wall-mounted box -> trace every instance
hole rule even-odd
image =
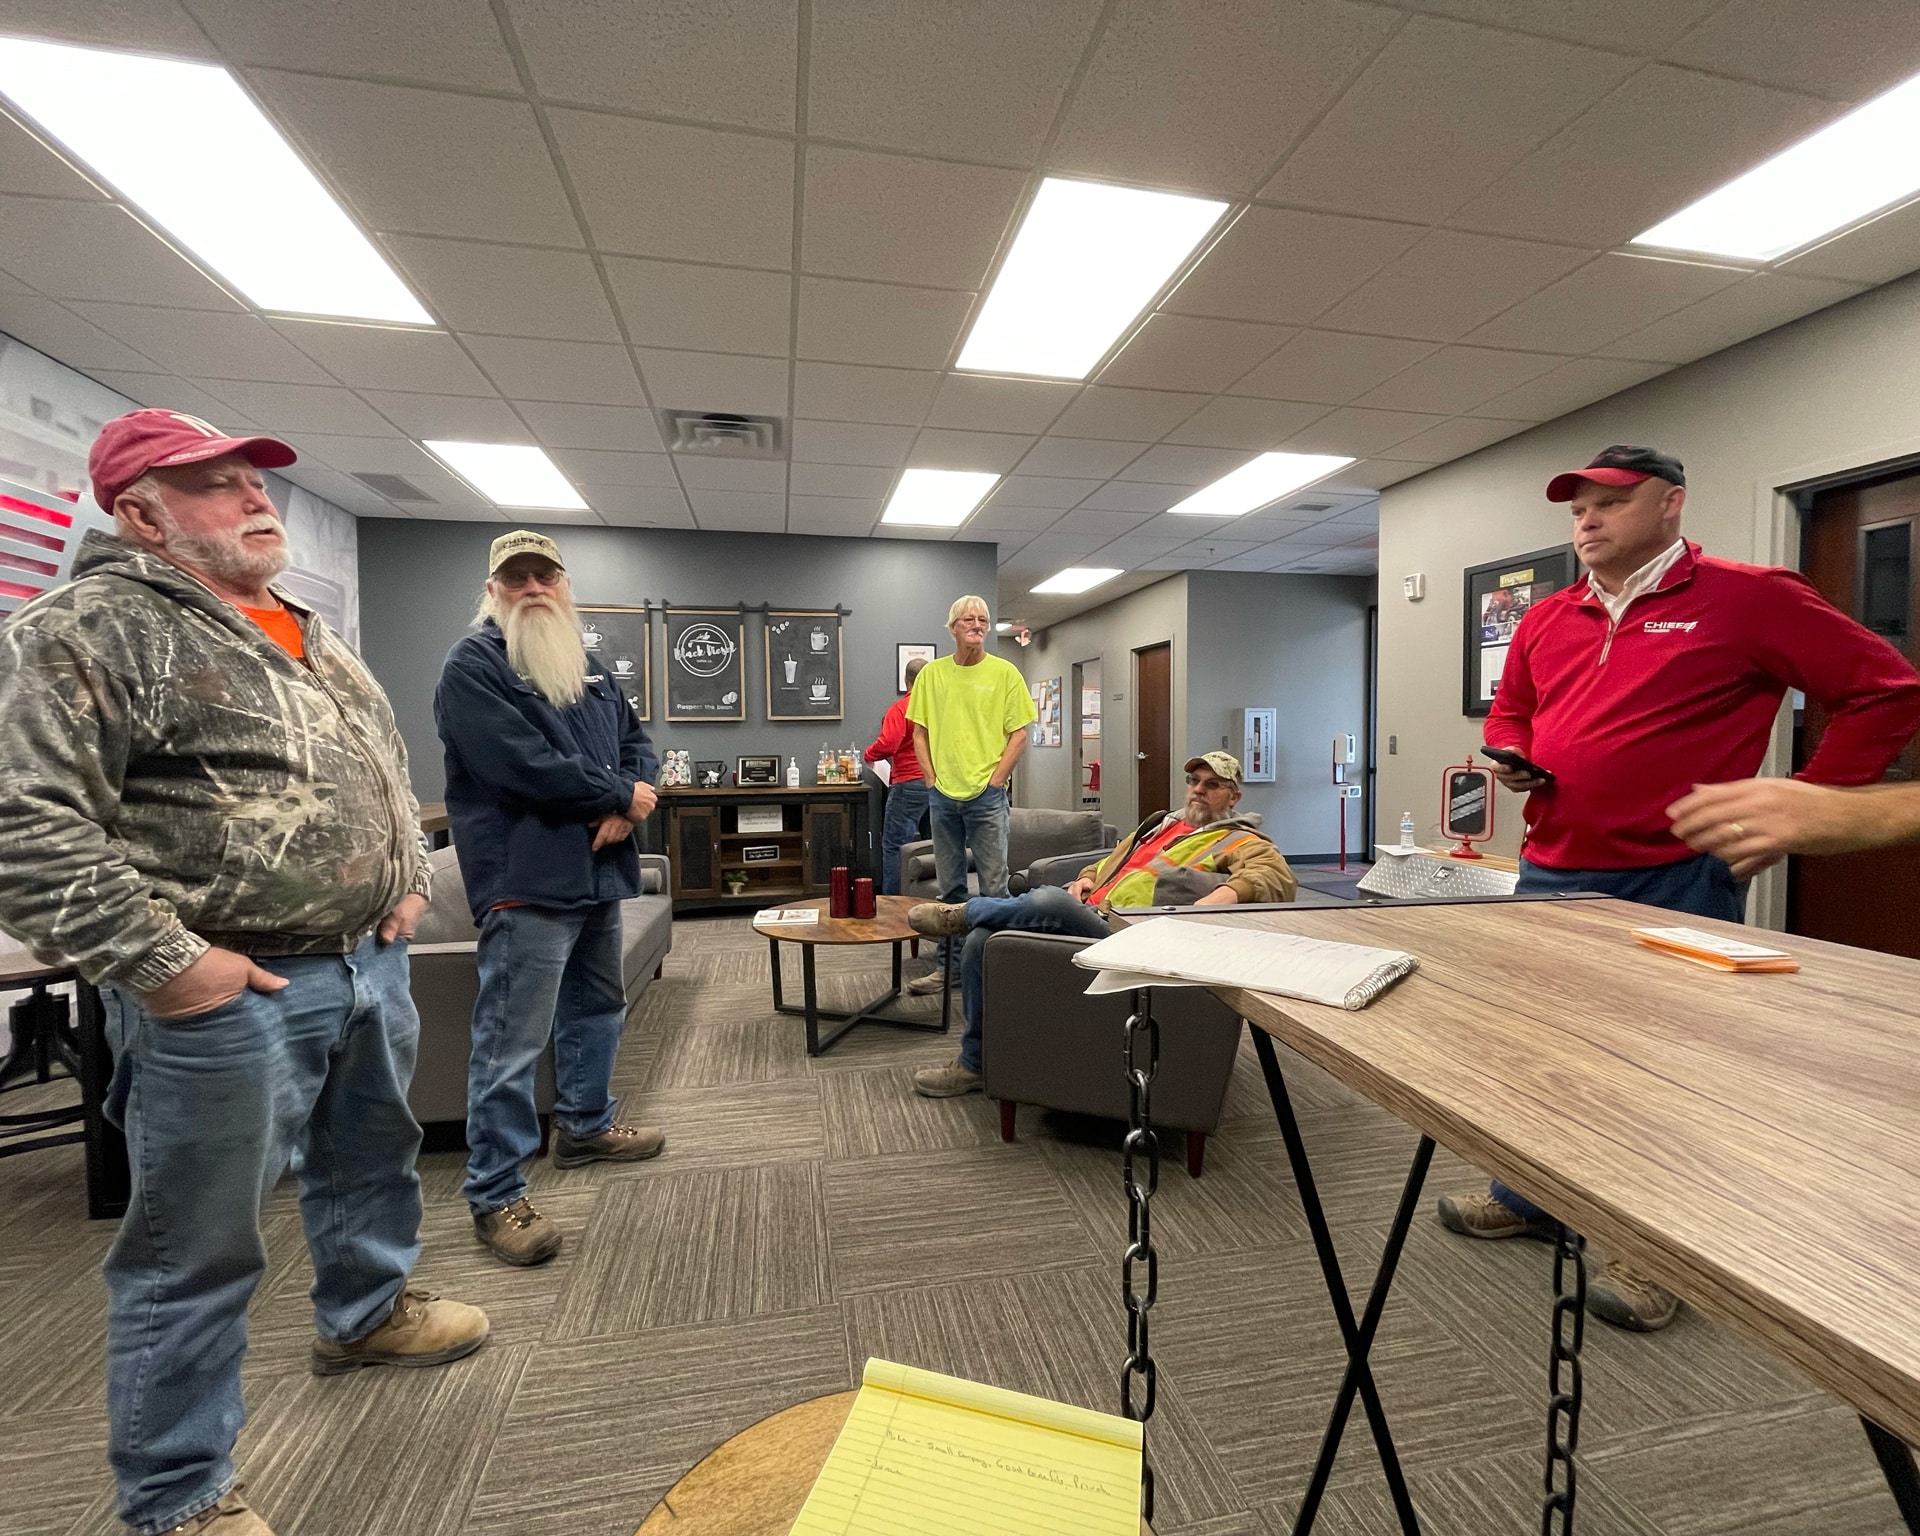
[[[1243,708],[1236,712],[1241,749],[1238,755],[1243,768],[1243,782],[1274,782],[1276,778],[1275,739],[1277,712],[1275,708]]]

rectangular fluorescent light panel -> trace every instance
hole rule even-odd
[[[1085,377],[1215,225],[1228,205],[1222,201],[1060,178],[1046,178],[1030,208],[957,361],[959,369],[1077,379]]]
[[[933,527],[958,527],[973,513],[1001,478],[997,473],[914,468],[903,472],[883,513],[881,524]]]
[[[1281,497],[1313,483],[1354,462],[1353,457],[1269,452],[1257,457],[1168,509],[1171,514],[1220,517],[1237,516],[1265,507]]]
[[[1751,170],[1635,238],[1631,244],[1768,262],[1920,192],[1920,76],[1916,76]]]
[[[0,93],[176,241],[264,311],[423,325],[434,322],[390,266],[225,68],[214,65],[0,36]]]
[[[542,448],[530,446],[427,440],[423,445],[481,493],[503,508],[545,510],[584,510],[587,505]]]
[[[1123,573],[1120,568],[1069,567],[1032,588],[1031,592],[1037,595],[1080,594]]]

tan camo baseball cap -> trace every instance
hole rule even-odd
[[[549,537],[527,530],[516,530],[496,538],[491,545],[489,559],[489,576],[495,575],[507,561],[518,555],[536,555],[548,560],[564,572],[565,567],[557,547]]]
[[[1202,764],[1211,768],[1219,777],[1232,783],[1236,788],[1242,786],[1242,768],[1238,759],[1226,751],[1211,751],[1191,758],[1184,764],[1184,771],[1189,773]]]

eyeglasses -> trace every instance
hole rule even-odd
[[[1232,789],[1233,785],[1228,781],[1210,777],[1204,778],[1194,775],[1188,775],[1185,781],[1188,787],[1209,793]]]
[[[519,589],[536,580],[547,586],[557,585],[564,573],[554,566],[504,569],[493,578],[507,588]]]

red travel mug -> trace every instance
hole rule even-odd
[[[876,915],[876,907],[873,880],[867,877],[860,877],[853,882],[852,915],[857,918],[870,919]]]
[[[850,869],[846,866],[832,866],[830,873],[830,895],[829,916],[836,919],[844,919],[850,915]]]

